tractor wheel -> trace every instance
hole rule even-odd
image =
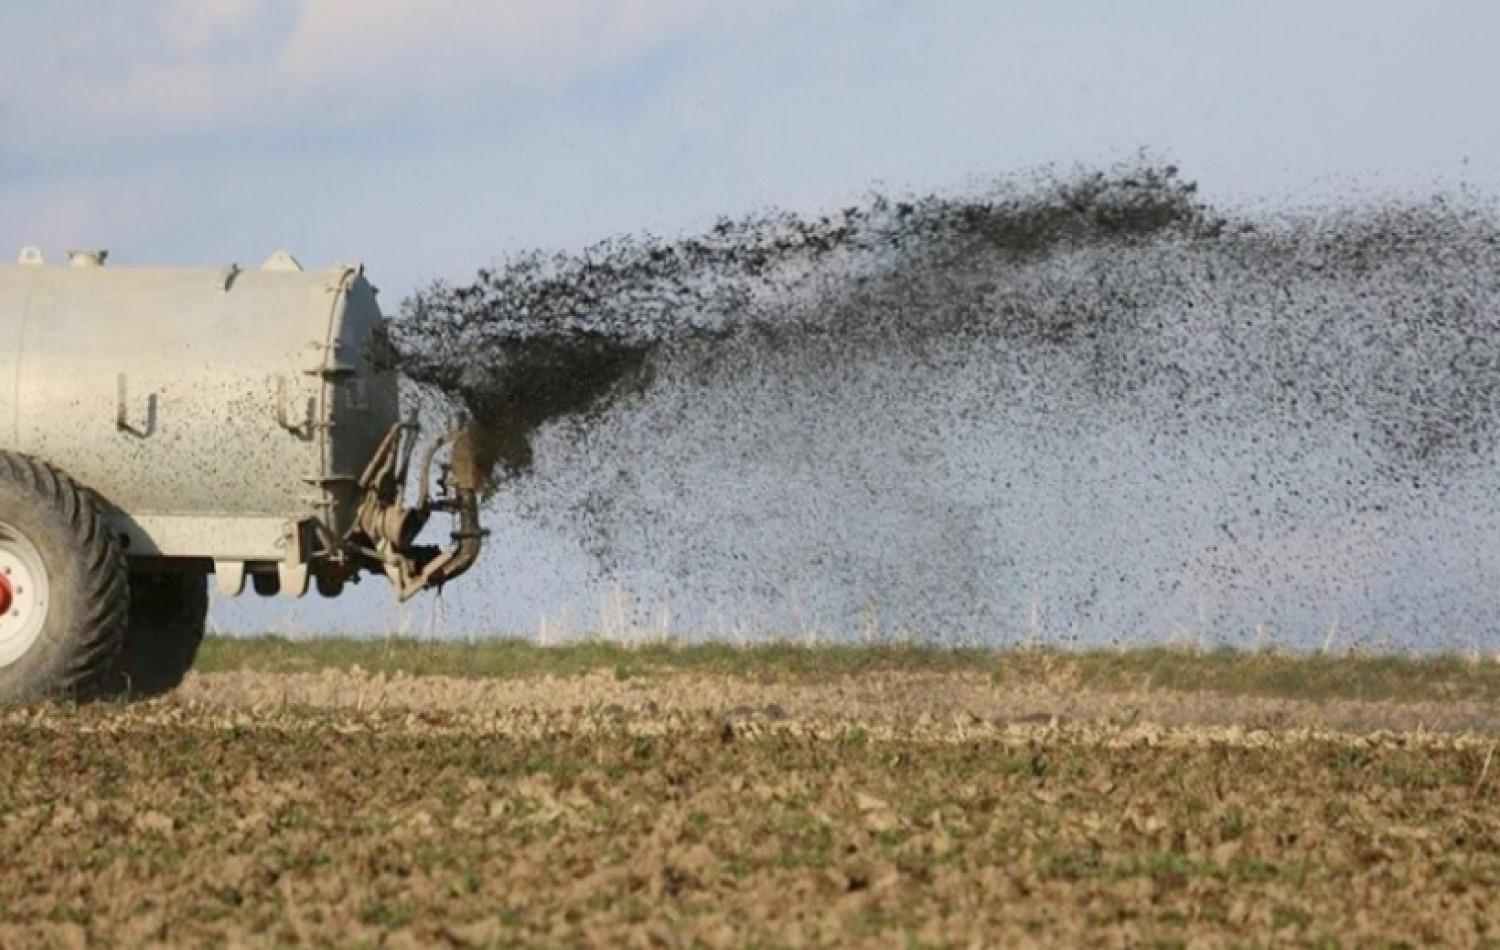
[[[160,695],[177,687],[193,664],[205,633],[208,604],[208,575],[197,573],[133,574],[131,581],[131,604],[129,624],[120,665],[123,691],[134,696]]]
[[[106,692],[125,638],[130,598],[128,570],[120,545],[103,521],[98,501],[93,494],[44,462],[20,454],[0,451],[0,702],[24,701],[47,697],[89,698]]]

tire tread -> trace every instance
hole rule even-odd
[[[58,516],[59,522],[72,539],[78,562],[83,568],[79,593],[83,608],[79,613],[76,634],[68,657],[55,681],[47,686],[50,693],[80,698],[95,696],[108,691],[110,676],[122,646],[129,608],[129,571],[118,541],[105,525],[100,503],[95,494],[49,464],[20,453],[0,450],[0,476],[35,496]]]

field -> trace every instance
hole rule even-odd
[[[1499,666],[1496,662],[1153,651],[1090,654],[957,652],[901,648],[562,647],[210,640],[199,668],[180,692],[149,704],[33,707],[0,712],[0,944],[6,947],[169,944],[466,946],[600,944],[741,946],[838,945],[1500,945]]]

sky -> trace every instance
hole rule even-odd
[[[116,263],[250,264],[285,246],[310,265],[365,261],[389,306],[435,278],[460,278],[517,247],[570,247],[627,229],[674,233],[705,225],[717,215],[773,205],[809,210],[836,206],[874,189],[897,192],[952,188],[1021,169],[1125,160],[1142,149],[1177,162],[1214,198],[1249,201],[1361,191],[1500,190],[1500,127],[1492,116],[1500,6],[1484,0],[1256,0],[1252,2],[1061,0],[1022,3],[993,0],[802,0],[56,0],[0,3],[0,229],[13,245],[108,247]]]
[[[1465,189],[1500,195],[1500,129],[1492,103],[1500,82],[1500,5],[1490,0],[1036,0],[59,0],[0,3],[0,254],[39,244],[52,258],[73,247],[109,248],[113,264],[256,265],[275,249],[289,248],[308,266],[364,261],[389,311],[434,279],[462,280],[506,253],[535,246],[569,248],[627,230],[677,234],[730,215],[774,205],[809,211],[839,207],[868,193],[952,189],[1043,166],[1099,165],[1148,154],[1177,163],[1213,201],[1253,204]],[[523,613],[556,584],[537,574],[515,580]],[[322,606],[279,615],[272,627],[320,622]],[[523,547],[553,543],[515,524]]]

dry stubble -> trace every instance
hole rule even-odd
[[[328,674],[196,676],[179,695],[150,705],[10,711],[0,722],[0,848],[0,944],[171,943],[479,944],[607,942],[683,944],[1094,942],[1495,942],[1500,931],[1500,835],[1492,738],[1419,729],[1424,707],[1210,699],[1179,694],[1096,694],[1060,688],[1005,689],[973,674],[869,674],[815,687],[682,673],[621,681],[607,675],[503,681]],[[1473,707],[1453,726],[1494,721],[1492,708]]]

